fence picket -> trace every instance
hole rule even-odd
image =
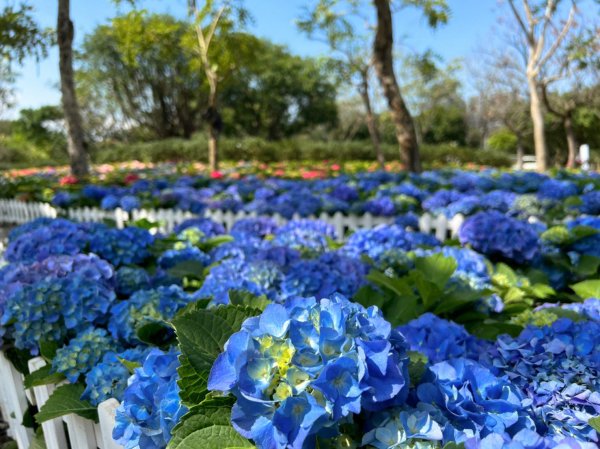
[[[67,441],[61,418],[47,421],[41,424],[47,449],[63,449],[67,447]],[[49,398],[56,387],[53,385],[45,385],[33,387],[33,392],[39,409],[41,408]],[[28,361],[30,372],[33,372],[41,368],[47,364],[42,357],[37,357]]]
[[[99,424],[101,435],[101,439],[103,446],[101,449],[123,449],[123,447],[115,442],[112,437],[113,429],[115,425],[115,420],[116,410],[120,403],[114,398],[103,402],[98,406]]]
[[[22,376],[14,367],[10,361],[5,357],[3,352],[0,352],[0,386],[2,395],[4,399],[5,410],[6,416],[3,417],[8,423],[12,433],[11,437],[16,441],[19,449],[28,449],[33,438],[33,431],[22,424],[23,417],[28,408]]]

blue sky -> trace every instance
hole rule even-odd
[[[448,0],[453,13],[448,24],[436,30],[430,30],[418,11],[408,9],[395,16],[395,27],[398,34],[398,51],[423,51],[430,48],[448,61],[458,58],[471,58],[480,44],[490,37],[500,11],[496,0]],[[322,55],[328,53],[323,45],[309,40],[297,31],[293,22],[301,13],[303,6],[312,3],[306,0],[246,0],[245,4],[255,19],[248,29],[258,35],[289,47],[292,52],[304,55]],[[18,109],[58,103],[60,99],[58,88],[58,53],[53,49],[48,58],[39,63],[29,59],[20,69],[20,74],[16,86],[16,108],[10,115],[15,116]],[[126,11],[126,7],[117,8],[112,0],[71,0],[71,15],[75,25],[75,39],[76,47],[82,40],[83,36],[118,13]],[[184,18],[186,0],[142,0],[141,6],[149,11],[168,12]],[[56,18],[56,0],[34,0],[30,2],[34,7],[36,19],[44,26],[54,27]]]

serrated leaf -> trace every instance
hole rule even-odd
[[[189,408],[202,402],[208,393],[207,386],[208,377],[206,372],[202,373],[198,373],[191,365],[186,356],[180,356],[180,365],[178,369],[178,376],[179,374],[178,384],[180,388],[180,397],[183,403]]]
[[[250,292],[242,290],[229,290],[229,297],[231,305],[250,307],[262,311],[266,308],[267,305],[272,302],[264,295],[258,296]]]
[[[600,433],[600,416],[592,418],[588,421],[588,423],[596,432]]]
[[[139,340],[152,346],[163,347],[171,345],[175,340],[175,335],[172,327],[166,322],[154,320],[147,320],[136,329],[136,335]]]
[[[50,363],[54,358],[59,347],[58,343],[53,341],[40,341],[40,354],[46,361]]]
[[[51,365],[45,365],[37,370],[25,376],[24,383],[24,387],[27,389],[37,386],[52,384],[56,384],[64,380],[65,376],[61,373],[51,373],[52,367]]]
[[[582,255],[580,258],[575,270],[578,275],[582,277],[593,276],[599,272],[600,264],[600,258],[594,256],[588,255]]]
[[[589,280],[578,283],[570,286],[577,295],[583,299],[594,298],[600,298],[600,278],[595,280]]]
[[[197,406],[190,409],[188,413],[184,415],[178,424],[172,429],[172,438],[168,445],[168,449],[175,449],[188,437],[192,434],[212,425],[229,425],[230,420],[231,410],[220,407],[205,407]]]
[[[254,447],[251,443],[240,435],[229,425],[212,425],[198,430],[190,434],[179,442],[176,446],[168,446],[172,449],[227,449],[250,448]]]
[[[452,257],[447,257],[440,253],[439,253],[426,257],[420,257],[415,259],[415,268],[423,273],[425,279],[434,284],[441,290],[443,290],[445,285],[457,268],[457,263]]]
[[[85,388],[84,385],[78,383],[76,384],[66,384],[57,388],[35,416],[36,422],[40,424],[46,421],[70,414],[75,414],[87,419],[97,422],[98,420],[97,408],[92,405],[87,401],[81,400],[81,396]]]
[[[223,351],[225,343],[231,335],[239,330],[244,320],[260,313],[259,311],[232,306],[221,306],[217,308],[208,310],[204,309],[196,310],[180,315],[173,320],[182,353],[187,357],[192,367],[199,373],[208,372],[217,356]]]

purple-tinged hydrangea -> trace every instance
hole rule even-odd
[[[180,264],[187,262],[193,262],[205,267],[211,264],[211,257],[198,248],[193,246],[189,246],[182,249],[174,249],[165,251],[158,259],[157,262],[158,266],[164,270],[167,270],[175,267]]]
[[[253,237],[261,240],[268,235],[274,234],[278,227],[278,226],[275,220],[269,217],[257,217],[253,218],[247,218],[237,221],[232,227],[230,233],[234,238]]]
[[[302,251],[307,251],[311,253],[321,253],[327,250],[328,246],[328,239],[335,239],[336,235],[333,226],[323,221],[315,220],[306,220],[293,220],[276,230],[273,241],[273,245],[285,246]]]
[[[44,222],[38,222],[35,226],[29,227],[27,232],[14,232],[3,256],[10,262],[26,263],[43,260],[50,256],[59,255],[74,255],[83,251],[90,241],[90,237],[84,226],[62,219],[55,219],[48,223]],[[43,225],[39,226],[40,223],[44,223]]]
[[[475,337],[470,334],[461,326],[451,321],[444,320],[431,313],[427,313],[396,329],[406,337],[411,350],[423,353],[432,364],[457,358],[467,358],[478,359],[480,354],[490,349],[491,344]]]
[[[3,272],[3,293],[5,308],[1,321],[2,326],[8,326],[17,348],[29,350],[34,356],[39,350],[39,342],[44,341],[61,343],[69,330],[81,331],[91,324],[103,324],[107,321],[109,309],[115,300],[113,285],[113,271],[110,265],[96,256],[79,254],[75,256],[58,256],[50,257],[42,262],[26,266],[18,266],[11,270]]]
[[[399,250],[409,251],[415,249],[420,246],[439,246],[439,241],[434,237],[429,235],[407,231],[401,227],[396,225],[381,225],[372,229],[366,230],[360,230],[351,235],[342,249],[342,252],[352,257],[359,258],[364,255],[376,261],[386,252],[392,250]]]
[[[528,327],[515,339],[502,335],[496,342],[497,352],[483,355],[484,362],[497,372],[507,376],[513,384],[517,385],[531,404],[533,413],[539,428],[544,430],[550,437],[568,436],[584,441],[600,442],[598,434],[588,423],[589,419],[600,414],[600,323],[592,321],[573,322],[565,318],[561,318],[548,327]]]
[[[85,376],[103,357],[106,353],[115,349],[115,343],[104,329],[96,328],[89,328],[70,340],[68,344],[57,350],[52,362],[52,372],[64,374],[69,382],[76,383],[81,376]]]
[[[540,244],[538,235],[530,224],[509,217],[499,212],[492,211],[488,212],[480,212],[469,218],[464,222],[459,231],[460,242],[464,245],[469,245],[475,250],[491,258],[499,258],[521,264],[525,264],[533,261],[540,255]]]
[[[127,381],[131,374],[129,369],[124,363],[137,364],[141,364],[151,349],[140,346],[132,349],[128,349],[122,352],[118,352],[109,351],[103,357],[101,362],[97,364],[86,374],[85,379],[86,387],[82,395],[82,399],[89,401],[92,405],[96,406],[109,399],[114,398],[121,402],[124,391],[127,385]]]
[[[506,378],[497,376],[484,366],[470,359],[458,358],[440,362],[429,367],[423,382],[417,388],[417,398],[421,403],[436,406],[440,413],[433,413],[433,418],[443,425],[444,441],[464,442],[468,438],[478,436],[484,437],[492,433],[507,433],[512,436],[523,429],[535,430],[535,424],[526,412],[527,402],[518,388]]]
[[[164,449],[171,439],[171,431],[175,425],[188,410],[181,402],[179,395],[177,368],[179,367],[179,351],[172,349],[166,353],[158,349],[153,349],[148,355],[141,367],[135,369],[133,375],[130,379],[123,395],[123,399],[116,413],[116,423],[113,433],[114,440],[126,449]]]
[[[232,411],[232,424],[241,435],[254,441],[259,449],[309,447],[319,434],[334,435],[341,421],[363,411],[377,411],[390,406],[402,404],[406,400],[408,382],[406,346],[403,336],[391,329],[377,308],[366,309],[350,302],[341,296],[336,295],[329,299],[295,298],[282,305],[270,304],[260,316],[246,320],[240,331],[232,335],[225,346],[225,352],[218,357],[209,376],[208,389],[233,394],[237,399]]]

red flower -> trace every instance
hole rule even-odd
[[[75,176],[71,175],[65,175],[67,176],[63,176],[59,181],[59,184],[62,185],[72,185],[77,183],[79,181],[78,180]]]
[[[339,164],[332,164],[331,166],[331,170],[335,171],[339,171],[341,168]]]
[[[138,175],[134,173],[128,173],[124,178],[124,183],[128,185],[129,184],[131,184],[140,179]]]
[[[220,179],[224,177],[224,175],[222,172],[218,171],[213,171],[210,173],[210,177],[213,179]]]

